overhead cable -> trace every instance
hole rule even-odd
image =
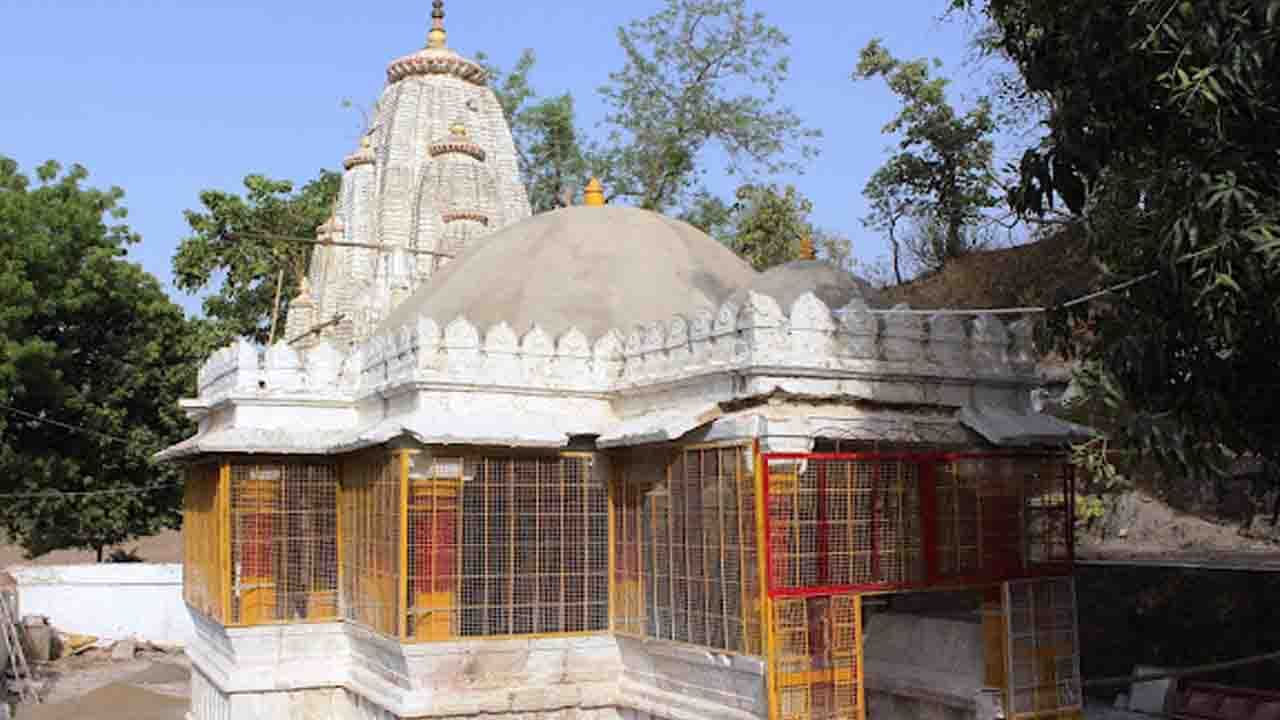
[[[169,482],[135,487],[85,491],[73,491],[69,492],[55,491],[46,491],[23,493],[0,493],[0,499],[57,499],[89,497],[111,495],[122,495],[143,494],[162,489],[176,487],[181,483],[175,482]]]
[[[104,433],[91,429],[62,422],[6,405],[0,403],[0,409],[26,418],[33,421],[58,427],[74,432],[97,436],[108,440],[127,444],[132,443],[129,439]]]

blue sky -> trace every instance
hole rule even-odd
[[[258,0],[0,0],[0,153],[16,158],[26,171],[48,158],[87,165],[94,185],[124,187],[130,223],[144,239],[130,254],[163,281],[175,299],[194,312],[200,302],[171,288],[170,258],[187,229],[182,212],[196,206],[202,188],[236,189],[249,171],[296,180],[311,179],[322,167],[335,168],[354,145],[361,125],[357,111],[341,108],[344,97],[368,106],[381,90],[387,61],[421,47],[429,21],[430,2]],[[869,2],[862,0],[754,0],[753,5],[791,36],[792,74],[782,100],[824,133],[821,155],[804,175],[776,179],[793,183],[815,203],[814,221],[853,237],[856,256],[869,263],[886,254],[885,241],[861,228],[863,186],[892,143],[879,130],[895,111],[895,101],[880,82],[855,83],[849,78],[859,49],[877,36],[899,57],[940,57],[956,82],[954,99],[962,100],[982,88],[984,69],[970,64],[965,22],[940,20],[948,0]],[[594,92],[622,62],[613,30],[619,25],[657,10],[660,0],[606,3],[595,0],[450,0],[447,5],[451,46],[470,57],[481,50],[506,67],[527,47],[539,55],[532,83],[543,95],[571,91],[578,101],[582,125],[593,128],[604,112]],[[728,195],[734,187],[727,181],[715,190]]]

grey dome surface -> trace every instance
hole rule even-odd
[[[535,323],[554,337],[575,326],[593,340],[613,328],[625,332],[640,324],[669,321],[674,315],[716,308],[734,292],[761,277],[733,252],[689,224],[647,211],[632,208],[579,206],[541,214],[500,231],[456,259],[391,313],[380,330],[399,328],[424,314],[443,326],[461,315],[483,330],[504,320],[520,335]]]
[[[812,292],[832,310],[840,310],[856,299],[861,299],[871,307],[880,307],[882,303],[879,293],[866,281],[823,261],[811,260],[798,260],[772,268],[761,274],[732,295],[731,300],[739,304],[744,302],[749,291],[767,295],[776,300],[783,312],[789,312],[795,301],[805,293]]]

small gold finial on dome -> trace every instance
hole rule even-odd
[[[601,207],[605,206],[606,202],[603,186],[597,178],[592,177],[584,192],[584,205],[591,207]]]
[[[817,260],[815,245],[811,236],[806,235],[800,239],[799,254],[799,259],[808,261]]]
[[[432,28],[428,35],[428,48],[435,49],[442,49],[446,47],[447,35],[444,26],[444,20],[445,16],[443,0],[434,0],[432,14]]]

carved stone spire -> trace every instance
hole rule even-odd
[[[445,13],[443,0],[434,0],[432,14],[432,28],[428,35],[428,40],[427,47],[433,49],[442,49],[446,47],[447,35],[444,26]]]

